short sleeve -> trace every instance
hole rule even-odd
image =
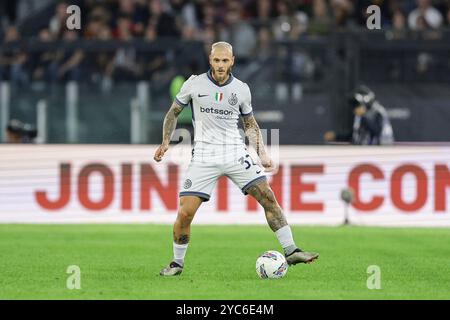
[[[195,76],[192,76],[184,82],[179,92],[175,97],[175,101],[178,105],[182,107],[186,107],[190,102],[192,98],[191,93],[192,81]]]
[[[250,89],[246,83],[245,85],[243,99],[240,106],[240,110],[241,116],[245,117],[254,115],[253,114],[253,112],[251,100],[251,94]]]

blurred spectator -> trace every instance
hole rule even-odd
[[[320,36],[328,34],[331,30],[332,24],[332,20],[329,12],[329,8],[327,4],[326,0],[313,0],[313,15],[309,27],[309,34],[316,36]]]
[[[49,50],[48,51],[44,51],[34,55],[32,63],[33,64],[32,73],[32,79],[35,81],[41,81],[50,82],[52,79],[52,67],[55,62],[56,55],[55,51]],[[50,31],[46,28],[39,32],[38,40],[41,42],[46,43],[52,42],[54,40]]]
[[[156,40],[157,36],[156,26],[154,25],[149,25],[146,29],[144,33],[144,40],[149,41],[147,42],[151,42],[155,40]]]
[[[263,23],[268,22],[271,18],[272,20],[273,16],[272,12],[274,12],[273,7],[273,1],[269,0],[259,0],[261,1],[257,1],[258,5],[258,19]]]
[[[148,25],[154,27],[156,32],[156,37],[179,37],[180,35],[179,27],[176,23],[175,18],[169,13],[164,10],[162,6],[161,0],[150,0],[149,7],[148,7],[150,15],[148,22]]]
[[[137,55],[137,62],[141,71],[141,77],[145,79],[152,79],[158,72],[163,70],[164,68],[168,66],[165,55],[165,52],[155,52],[147,53],[149,52],[144,52]],[[156,39],[156,31],[154,27],[149,26],[146,31],[144,40],[151,42]]]
[[[310,17],[312,16],[313,12],[312,13],[312,8],[314,0],[292,0],[293,5],[296,11],[300,11],[305,13],[306,14]]]
[[[29,124],[25,124],[19,120],[15,119],[11,119],[8,123],[6,130],[6,143],[16,143],[14,144],[22,143],[32,143],[37,136],[37,130],[33,126]]]
[[[131,47],[127,47],[118,49],[113,59],[109,64],[106,70],[106,75],[111,78],[115,79],[116,81],[123,80],[128,81],[132,81],[136,80],[141,70],[140,69],[136,61],[136,50]],[[118,20],[115,35],[118,40],[127,42],[133,40],[132,27],[132,22],[129,16],[121,16]]]
[[[447,26],[450,26],[450,3],[447,11],[446,14],[447,23]]]
[[[447,20],[447,26],[449,26],[450,28],[450,5],[449,3],[448,9],[445,16],[446,16]]]
[[[135,2],[134,0],[118,0],[118,11],[117,9],[118,15],[127,15],[132,16],[134,15],[136,11]]]
[[[9,143],[22,143],[23,132],[23,128],[24,124],[20,121],[15,119],[12,119],[8,124],[6,130],[6,142]]]
[[[334,141],[349,142],[355,145],[392,145],[394,142],[394,136],[392,127],[389,118],[385,109],[376,99],[375,93],[369,88],[361,84],[349,98],[349,103],[354,115],[353,127],[351,131],[341,134],[337,134],[332,131],[325,133],[324,137],[325,141],[330,142]]]
[[[215,25],[211,23],[210,23],[206,25],[205,26],[204,30],[199,39],[200,40],[204,43],[204,54],[209,55],[211,47],[212,44],[216,41],[218,37],[217,36],[218,32]]]
[[[80,80],[81,74],[81,64],[85,56],[84,52],[80,49],[63,49],[58,52],[56,58],[56,64],[54,72],[54,80],[72,81],[76,81]],[[63,34],[63,41],[69,44],[74,41],[78,40],[78,34],[76,31],[66,30]]]
[[[397,10],[393,13],[392,20],[392,25],[393,29],[398,31],[402,31],[406,30],[406,18],[402,11],[401,10]]]
[[[0,80],[9,80],[17,84],[22,85],[28,83],[28,74],[26,68],[26,64],[28,60],[27,54],[19,47],[15,46],[10,50],[3,51],[0,56]],[[4,40],[4,44],[8,44],[13,45],[20,40],[20,34],[16,26],[11,26],[6,29]]]
[[[271,29],[267,27],[261,27],[258,32],[258,42],[255,52],[255,56],[258,61],[263,62],[270,58],[273,52],[271,44],[272,38]]]
[[[182,32],[181,36],[182,40],[188,41],[192,41],[196,40],[196,37],[197,35],[194,28],[190,27],[186,26],[188,27],[182,28]]]
[[[93,53],[90,59],[88,59],[89,66],[92,71],[92,79],[95,83],[101,81],[103,86],[109,86],[110,78],[109,69],[115,55],[115,52],[107,51],[101,51],[97,53]],[[108,41],[112,39],[112,33],[111,29],[108,25],[104,24],[98,29],[98,33],[96,39],[100,41]]]
[[[85,26],[84,38],[89,39],[100,39],[100,32],[104,31],[105,27],[109,28],[111,17],[111,15],[107,9],[103,6],[94,6],[88,16],[86,27]]]
[[[90,19],[88,23],[87,22],[86,30],[84,34],[84,38],[86,39],[93,40],[97,40],[99,35],[100,29],[101,29],[103,24],[102,23],[100,20],[93,18],[95,19]]]
[[[274,32],[275,39],[279,40],[292,39],[297,39],[300,35],[306,31],[308,23],[308,18],[305,13],[301,12],[296,12],[291,2],[287,1],[278,1],[276,5],[278,16],[273,24]]]
[[[132,39],[133,37],[133,23],[130,16],[125,14],[123,14],[117,18],[117,23],[115,30],[113,31],[113,35],[116,39],[124,41],[128,41]]]
[[[17,16],[17,1],[0,1],[0,32],[4,27],[5,29],[8,25],[15,24]]]
[[[143,35],[145,28],[145,23],[149,16],[146,5],[148,1],[140,0],[118,0],[118,8],[116,13],[115,22],[122,17],[127,17],[130,19],[130,23],[129,27],[131,32],[135,35]]]
[[[406,17],[401,10],[398,9],[393,12],[392,19],[392,27],[388,36],[392,39],[401,39],[406,37],[407,32]]]
[[[412,0],[238,0],[81,0],[83,29],[79,36],[84,39],[105,41],[112,38],[120,41],[143,40],[151,42],[163,37],[171,37],[175,40],[202,41],[207,53],[213,41],[226,40],[234,45],[237,62],[243,62],[256,53],[258,59],[264,60],[271,50],[269,41],[290,40],[311,36],[317,37],[326,36],[336,30],[356,26],[365,27],[368,6],[374,4],[380,6],[383,26],[388,39],[407,38],[409,29],[426,31],[411,36],[439,39],[440,34],[434,31],[445,24],[450,25],[450,9],[448,1]],[[30,58],[17,46],[13,51],[3,51],[0,55],[0,78],[26,84],[29,78],[40,81],[48,78],[51,73],[54,79],[79,79],[81,68],[88,68],[90,79],[113,76],[118,80],[123,76],[127,79],[135,79],[156,74],[168,65],[166,56],[159,54],[144,59],[132,49],[123,49],[112,52],[104,51],[87,55],[80,50],[45,51]],[[67,9],[70,1],[65,0],[56,2],[46,30],[37,27],[34,35],[44,42],[77,39],[79,35],[66,33],[65,23],[68,16]],[[292,60],[294,69],[285,72],[304,76],[311,72],[310,58],[302,53],[295,52]],[[7,26],[15,18],[13,1],[0,1],[0,14],[3,26]],[[20,38],[18,30],[13,27],[5,32],[3,42],[11,43]],[[418,61],[418,70],[429,70],[429,57],[422,56]],[[281,57],[286,53],[280,50]]]
[[[219,19],[216,6],[215,6],[211,3],[206,2],[201,8],[200,11],[201,19],[201,23],[203,27],[210,25],[216,25],[220,22],[224,22],[224,19]]]
[[[56,6],[54,15],[50,20],[49,25],[49,29],[52,35],[55,39],[59,39],[63,36],[64,32],[65,29],[66,31],[66,22],[69,15],[67,12],[68,4],[65,2],[61,2]]]
[[[237,1],[230,1],[225,19],[226,23],[221,30],[220,35],[220,39],[228,42],[233,45],[233,52],[238,61],[245,63],[253,53],[257,40],[255,30],[247,21],[243,19],[243,10],[241,4]]]
[[[354,6],[352,2],[348,0],[331,0],[331,5],[334,15],[334,23],[336,27],[341,28],[345,27],[347,26],[354,9]]]
[[[178,22],[182,27],[182,29],[188,29],[196,31],[199,31],[200,26],[198,21],[196,7],[192,1],[180,0],[170,0],[172,10],[176,17],[178,17],[180,21]]]
[[[96,5],[89,11],[88,20],[90,22],[98,23],[102,25],[104,25],[111,26],[112,14],[104,5]],[[95,37],[95,34],[91,35]]]
[[[258,1],[251,1],[248,10],[249,11],[251,16],[255,18],[258,24],[258,26],[265,25],[269,24],[274,17],[275,19],[275,10],[274,1],[270,0],[260,0]]]
[[[425,30],[430,28],[437,29],[442,25],[443,21],[443,17],[441,13],[435,8],[431,4],[431,0],[417,0],[417,8],[410,13],[408,17],[408,24],[410,29],[414,30]]]

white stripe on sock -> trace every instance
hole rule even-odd
[[[174,241],[173,246],[174,261],[179,264],[182,265],[184,264],[184,260],[188,246],[188,244],[176,244]]]
[[[285,249],[292,246],[295,246],[295,244],[291,230],[291,229],[289,225],[286,225],[275,232],[279,242],[283,249]]]

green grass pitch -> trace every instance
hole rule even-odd
[[[450,299],[450,229],[347,227],[292,227],[296,242],[305,249],[320,252],[320,258],[312,265],[297,265],[289,268],[286,278],[276,280],[260,280],[255,271],[255,262],[258,255],[266,250],[281,250],[275,236],[267,226],[207,226],[193,225],[191,241],[186,258],[186,267],[181,277],[165,278],[158,275],[159,271],[172,257],[172,227],[167,225],[0,225],[0,299]],[[78,265],[81,271],[81,289],[70,290],[66,288],[67,268],[71,265]],[[381,268],[381,289],[368,290],[367,285],[367,267],[375,264]]]

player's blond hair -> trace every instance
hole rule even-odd
[[[227,42],[221,41],[219,42],[213,43],[211,49],[211,53],[212,55],[214,51],[219,48],[220,49],[224,49],[230,51],[231,55],[233,55],[233,49],[232,45]]]

